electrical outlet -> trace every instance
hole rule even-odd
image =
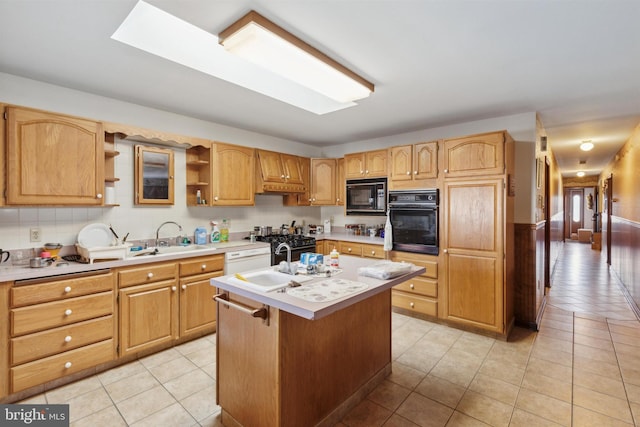
[[[30,241],[33,242],[40,242],[41,240],[41,229],[38,227],[32,227],[34,228],[30,228]]]

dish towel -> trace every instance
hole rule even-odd
[[[384,236],[384,251],[391,251],[393,247],[392,228],[392,227],[390,219],[390,213],[391,212],[387,211],[387,218],[384,231],[385,235]]]

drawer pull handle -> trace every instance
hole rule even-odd
[[[409,289],[414,289],[415,287],[413,283],[411,283],[409,287],[411,288]]]
[[[177,289],[177,287],[176,286],[172,286],[172,291],[176,291]]]
[[[66,316],[70,316],[72,314],[72,310],[71,309],[67,309],[66,311],[65,309],[65,314]]]
[[[412,307],[413,309],[415,305],[412,301],[410,304],[411,309]]]
[[[152,276],[154,276],[152,272],[150,272],[147,274],[147,278],[150,279],[154,277]]]
[[[202,270],[206,270],[207,266],[206,264],[202,264],[201,267]]]
[[[255,309],[249,308],[240,304],[232,302],[228,300],[228,294],[224,293],[214,295],[213,300],[229,308],[233,308],[252,317],[256,318],[260,318],[264,321],[268,321],[269,315],[269,311],[268,307],[263,305],[263,307]]]
[[[64,292],[67,293],[71,292],[71,290],[72,290],[70,286],[68,286],[64,288]]]
[[[68,343],[72,340],[72,337],[68,335],[68,337],[67,335],[64,339],[64,340],[67,344]]]
[[[182,289],[185,290],[187,289],[187,285],[182,285]]]
[[[71,362],[66,362],[64,366],[67,369],[71,368],[72,364]]]

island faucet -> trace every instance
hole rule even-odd
[[[160,230],[164,225],[168,224],[172,224],[176,225],[181,233],[183,230],[182,226],[177,223],[178,222],[172,221],[166,221],[159,226],[156,231],[155,242],[155,247],[158,247],[160,241],[159,240],[159,234]],[[178,243],[177,238],[176,239],[176,243]]]
[[[296,273],[291,270],[291,248],[288,244],[283,242],[278,245],[274,253],[275,255],[279,255],[283,247],[287,250],[287,271],[280,271],[289,274],[294,274]]]

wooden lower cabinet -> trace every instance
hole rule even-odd
[[[157,282],[120,289],[119,293],[120,313],[120,344],[119,355],[124,356],[164,344],[170,343],[178,337],[178,296],[176,280],[166,280]]]
[[[426,269],[425,273],[415,277],[394,287],[392,293],[392,304],[393,306],[410,312],[434,317],[438,317],[438,259],[436,256],[394,251],[391,254],[391,260],[395,262],[409,262]]]
[[[224,275],[222,271],[214,273],[195,276],[180,280],[180,321],[179,333],[181,338],[204,332],[214,332],[216,324],[216,305],[213,299],[216,289],[210,285],[210,278]]]
[[[64,279],[50,278],[19,281],[13,284],[9,293],[9,322],[8,329],[10,336],[8,349],[9,371],[9,382],[8,393],[14,393],[112,361],[116,357],[115,291],[115,275],[111,272],[71,275]]]
[[[391,318],[390,291],[385,291],[320,319],[310,320],[270,307],[269,312],[269,323],[264,322],[234,308],[226,308],[220,303],[217,334],[216,399],[222,409],[221,422],[227,426],[293,427],[335,424],[341,418],[331,419],[335,411],[373,378],[382,378],[391,372]],[[229,294],[229,301],[252,308],[258,308],[262,305],[234,294]]]

